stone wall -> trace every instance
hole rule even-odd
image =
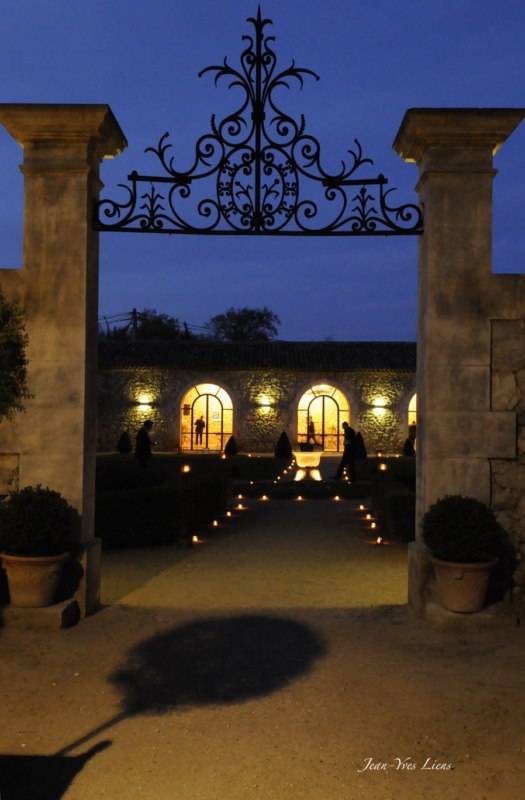
[[[122,431],[127,430],[132,436],[146,418],[154,420],[154,438],[160,450],[176,450],[179,444],[180,426],[180,407],[183,396],[190,387],[198,383],[211,382],[223,387],[232,398],[234,411],[234,434],[240,447],[245,451],[264,452],[272,451],[281,432],[285,429],[293,443],[297,434],[297,405],[302,394],[315,384],[327,383],[340,389],[349,401],[352,427],[361,431],[369,451],[399,452],[407,435],[408,404],[415,391],[415,373],[407,370],[358,370],[319,374],[308,371],[282,369],[218,370],[204,372],[147,367],[107,369],[99,374],[98,429],[98,449],[112,452]],[[385,408],[374,408],[373,399],[379,395],[385,399]],[[262,395],[270,399],[271,405],[264,409],[257,400]],[[139,397],[148,395],[151,404],[140,406]]]
[[[522,593],[525,586],[525,320],[492,320],[492,409],[496,411],[514,411],[517,416],[517,457],[512,459],[495,459],[491,461],[492,501],[493,506],[503,527],[509,532],[517,552],[518,565],[514,575],[515,593]]]

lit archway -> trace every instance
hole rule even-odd
[[[341,427],[343,422],[350,422],[350,412],[348,402],[343,393],[335,387],[327,384],[321,384],[310,387],[301,397],[298,407],[298,417],[297,436],[299,444],[308,442],[320,445],[325,451],[340,452],[343,448],[343,432]]]
[[[181,425],[180,446],[182,450],[201,450],[222,451],[233,431],[233,408],[231,398],[224,389],[214,384],[204,383],[194,386],[185,393],[181,403]]]
[[[417,394],[414,394],[411,398],[408,407],[408,426],[416,425],[417,421]]]

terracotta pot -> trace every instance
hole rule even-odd
[[[432,557],[432,561],[436,578],[436,586],[439,599],[444,607],[449,610],[462,613],[472,613],[481,610],[484,605],[491,569],[497,562],[497,558],[487,562],[471,563],[458,563],[445,561]]]
[[[10,602],[13,606],[37,608],[52,605],[54,601],[63,565],[69,555],[65,553],[60,555],[36,557],[0,554],[2,564],[7,574]]]

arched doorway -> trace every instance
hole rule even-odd
[[[181,422],[180,445],[181,449],[190,451],[201,450],[222,451],[227,441],[233,432],[233,406],[230,396],[224,389],[217,385],[209,383],[195,385],[186,392],[181,403]]]
[[[343,422],[350,422],[350,412],[348,402],[344,394],[336,387],[326,384],[321,384],[310,387],[302,396],[298,405],[298,413],[297,438],[299,443],[315,443],[321,446],[325,451],[338,452],[343,451],[343,432],[341,427]]]

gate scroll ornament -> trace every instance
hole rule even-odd
[[[237,109],[220,121],[211,116],[211,131],[196,140],[194,164],[186,172],[176,169],[167,132],[160,139],[157,146],[145,150],[156,155],[164,171],[163,175],[142,175],[134,171],[128,177],[129,185],[118,184],[129,193],[122,203],[107,198],[96,202],[94,227],[99,230],[153,233],[291,235],[409,235],[422,233],[422,212],[416,204],[390,205],[391,189],[386,189],[387,179],[383,176],[359,178],[356,174],[365,164],[373,165],[372,159],[363,157],[361,144],[355,139],[349,163],[342,161],[340,171],[331,175],[321,165],[321,149],[317,138],[305,132],[305,118],[294,119],[279,108],[275,96],[276,89],[289,88],[293,79],[303,86],[305,77],[320,78],[312,70],[291,65],[281,72],[277,71],[277,57],[272,47],[276,37],[265,34],[265,27],[273,22],[263,18],[259,7],[257,17],[246,20],[253,26],[253,32],[241,38],[247,44],[240,57],[240,69],[234,69],[224,58],[224,64],[205,68],[198,74],[214,73],[216,85],[223,77],[229,81],[229,88],[239,89],[243,100]],[[192,217],[182,214],[190,199],[194,201]],[[209,187],[199,199],[199,187],[213,186],[213,196],[208,196]]]

